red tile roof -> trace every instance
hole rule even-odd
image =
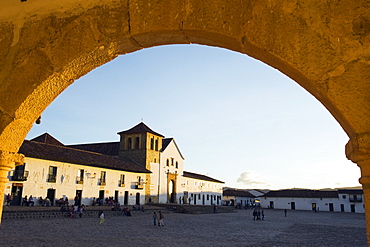
[[[185,159],[177,145],[177,144],[174,139],[175,138],[163,138],[162,141],[162,147],[160,151],[161,152],[163,152],[167,147],[171,141],[173,141],[180,155],[183,160]]]
[[[208,181],[212,182],[221,183],[225,183],[223,182],[210,177],[203,175],[189,172],[183,171],[183,176],[186,177],[196,179]]]
[[[262,196],[265,197],[287,197],[294,198],[292,197],[299,198],[338,198],[338,191],[325,191],[317,190],[297,189],[294,189],[290,190],[285,190],[271,191]]]
[[[68,147],[82,150],[94,152],[111,156],[118,156],[119,152],[120,144],[119,142],[108,142],[106,143],[98,143],[84,144],[66,145],[66,147]]]
[[[243,190],[233,189],[227,189],[223,191],[223,196],[230,196],[243,197],[247,197],[253,198],[257,197],[247,191]]]
[[[161,137],[165,137],[164,136],[156,132],[151,129],[146,125],[142,122],[130,129],[125,131],[119,132],[117,133],[120,134],[135,133],[144,133],[148,132]]]
[[[20,148],[19,152],[23,154],[27,157],[63,162],[74,164],[85,165],[89,166],[133,172],[144,173],[152,173],[137,162],[119,159],[114,157],[97,153],[81,150],[63,146],[45,143],[34,141],[29,141],[25,140]]]
[[[31,140],[32,141],[38,142],[51,144],[60,146],[64,146],[63,143],[59,142],[59,141],[49,134],[47,133],[45,133]]]

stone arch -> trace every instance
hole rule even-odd
[[[243,53],[258,59],[278,69],[293,79],[323,103],[340,124],[350,137],[368,132],[369,120],[365,118],[358,119],[358,110],[364,115],[370,113],[370,107],[366,106],[369,100],[363,83],[368,77],[368,68],[363,47],[367,33],[368,18],[363,15],[365,9],[360,1],[355,3],[313,4],[302,1],[243,1],[239,2],[217,1],[165,1],[152,3],[137,1],[104,1],[90,0],[85,2],[52,4],[44,3],[23,2],[7,6],[10,13],[5,13],[0,23],[1,31],[10,33],[2,40],[2,66],[0,94],[8,96],[0,99],[2,127],[0,137],[0,150],[16,151],[34,122],[48,105],[67,87],[75,80],[97,67],[113,59],[118,55],[157,45],[195,43],[221,47]],[[18,13],[9,10],[10,6],[19,8]],[[351,14],[343,14],[343,9],[351,9]],[[342,30],[332,29],[340,26]],[[352,101],[355,96],[357,103]]]
[[[177,191],[177,174],[173,173],[168,173],[167,176],[167,203],[177,203],[177,195],[176,197]]]
[[[358,164],[362,170],[361,183],[365,184],[365,195],[370,192],[370,89],[369,85],[370,71],[370,11],[366,0],[312,2],[301,0],[263,0],[259,1],[183,0],[144,1],[134,0],[66,0],[62,1],[7,1],[0,10],[0,88],[0,146],[1,154],[0,177],[3,184],[6,171],[16,163],[22,163],[22,157],[16,154],[23,140],[34,122],[48,105],[66,88],[77,79],[97,67],[112,60],[119,55],[158,45],[194,43],[221,47],[249,55],[279,70],[301,85],[322,103],[337,120],[351,139],[346,148],[347,157]]]

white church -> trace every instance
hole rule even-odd
[[[9,172],[9,181],[5,189],[5,195],[10,194],[13,198],[11,205],[21,205],[24,196],[33,197],[37,206],[39,198],[49,198],[53,205],[58,199],[67,197],[72,204],[76,194],[80,199],[80,204],[91,205],[94,199],[111,197],[122,205],[146,204],[150,202],[155,203],[179,203],[197,205],[221,205],[223,182],[207,176],[191,172],[184,171],[184,158],[178,146],[173,138],[166,138],[162,135],[152,130],[142,122],[128,130],[119,132],[120,141],[112,142],[71,145],[65,145],[50,135],[46,133],[31,140],[25,140],[21,147],[19,152],[25,155],[25,163]]]

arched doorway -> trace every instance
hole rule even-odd
[[[175,183],[172,179],[169,184],[169,203],[176,203],[176,198]]]
[[[170,203],[177,203],[176,192],[177,194],[177,174],[173,173],[168,173],[167,176],[167,202]]]

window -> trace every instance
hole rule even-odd
[[[77,184],[83,184],[84,180],[84,169],[80,169],[79,171],[78,169],[78,175],[76,181]]]
[[[346,195],[342,195],[342,198],[345,199],[346,199]]]
[[[57,167],[53,166],[49,166],[49,171],[48,175],[47,182],[52,183],[56,183]]]
[[[166,160],[166,165],[169,166],[169,159]]]
[[[178,162],[176,160],[176,168],[178,168]]]
[[[171,166],[174,166],[174,158],[171,158]]]
[[[121,173],[119,183],[119,187],[124,187],[125,185],[125,176],[126,175],[122,174]]]
[[[105,171],[101,171],[101,175],[99,181],[99,185],[104,186],[106,185],[106,172]]]
[[[143,189],[144,187],[144,183],[141,177],[142,176],[137,176],[137,181],[135,185],[135,189]]]
[[[154,150],[154,140],[153,136],[150,140],[150,149],[153,150]]]
[[[209,194],[207,194],[207,200],[209,200]]]
[[[128,138],[127,147],[127,149],[132,149],[132,139],[130,138]]]
[[[140,139],[141,138],[137,137],[135,139],[135,149],[139,149],[140,147]]]
[[[15,169],[11,175],[11,181],[26,181],[29,173],[28,171],[25,171],[25,165],[27,164],[23,164],[23,165],[16,166]]]

